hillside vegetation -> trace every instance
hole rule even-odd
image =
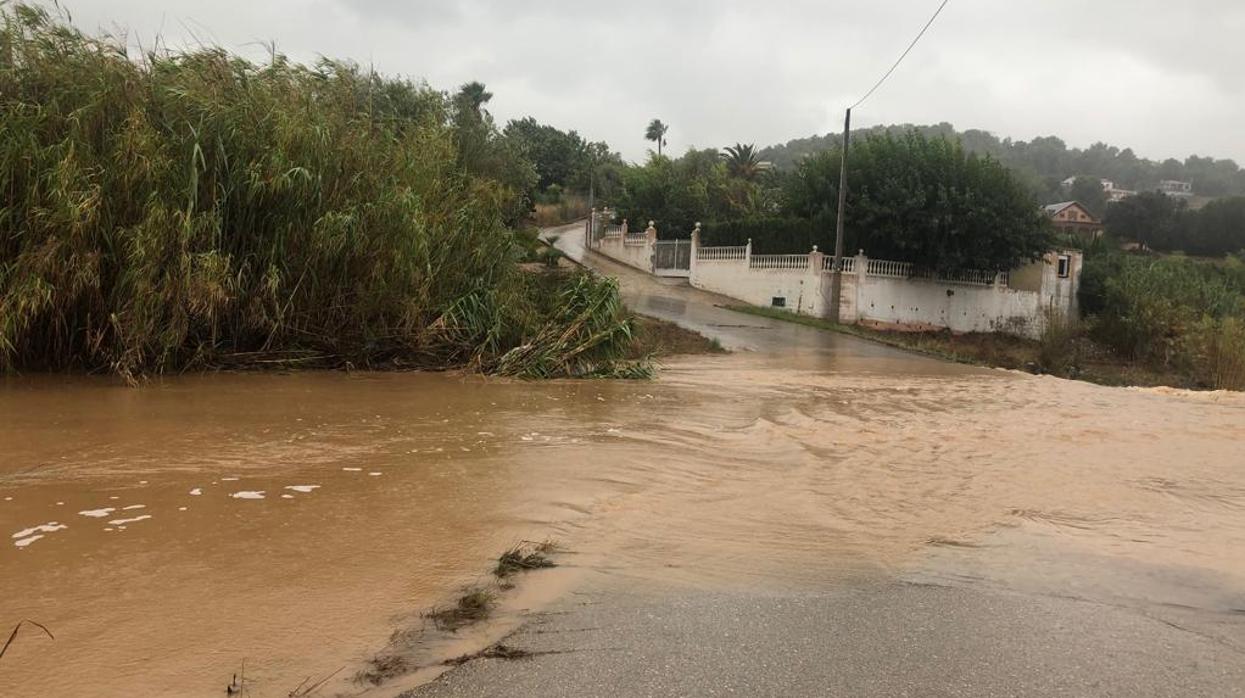
[[[1113,180],[1118,187],[1140,191],[1154,188],[1161,180],[1179,180],[1193,183],[1195,193],[1208,197],[1245,195],[1245,170],[1232,160],[1192,155],[1182,161],[1174,159],[1156,161],[1139,156],[1130,148],[1122,148],[1104,143],[1096,143],[1085,149],[1071,148],[1060,138],[1053,136],[1038,137],[1028,141],[1000,138],[989,132],[977,129],[958,131],[949,123],[922,126],[909,124],[876,127],[853,131],[853,141],[872,135],[899,135],[914,131],[930,138],[947,138],[961,143],[966,150],[981,155],[989,155],[1014,171],[1031,190],[1041,204],[1067,199],[1067,192],[1059,185],[1065,178],[1085,175]],[[807,156],[839,147],[842,137],[837,132],[824,135],[796,139],[761,150],[761,158],[771,162],[779,169],[792,169]]]

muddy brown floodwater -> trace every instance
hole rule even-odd
[[[1120,389],[948,365],[892,352],[860,351],[829,363],[746,353],[676,360],[656,382],[514,382],[435,374],[210,375],[167,379],[136,390],[89,378],[13,378],[0,387],[0,625],[30,617],[51,628],[56,640],[25,631],[0,662],[5,696],[218,696],[244,661],[253,696],[285,696],[305,678],[347,667],[324,693],[362,691],[347,678],[394,632],[484,573],[497,552],[520,539],[555,537],[571,550],[570,565],[627,583],[653,580],[696,587],[814,589],[878,576],[1075,595],[1123,605],[1178,607],[1227,618],[1245,607],[1245,401],[1238,395]]]

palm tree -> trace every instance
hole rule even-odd
[[[645,136],[646,140],[652,141],[656,142],[659,157],[665,144],[665,135],[670,127],[665,124],[659,119],[653,119],[647,127]]]
[[[758,152],[753,144],[736,144],[732,146],[727,146],[720,155],[726,162],[727,170],[730,175],[748,181],[752,181],[767,167],[767,163],[761,162],[758,158]]]
[[[484,109],[484,105],[490,101],[493,96],[493,94],[487,90],[483,83],[477,81],[473,81],[462,86],[457,96],[460,105],[474,111],[476,115],[482,118],[488,112]]]

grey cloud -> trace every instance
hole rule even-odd
[[[161,31],[175,44],[187,26],[233,49],[257,55],[251,42],[272,40],[290,56],[307,61],[320,54],[371,63],[384,72],[422,78],[445,90],[478,78],[496,94],[491,110],[502,120],[527,115],[607,141],[631,158],[644,157],[643,127],[654,116],[671,123],[671,147],[718,146],[738,141],[766,144],[840,128],[842,111],[886,69],[937,5],[937,0],[814,1],[640,0],[403,2],[399,0],[217,0],[94,0],[72,8],[80,27],[128,25],[139,38]],[[943,16],[894,77],[855,114],[858,124],[949,121],[961,128],[981,128],[1018,139],[1054,133],[1075,146],[1102,140],[1157,158],[1198,153],[1245,160],[1245,144],[1235,124],[1245,123],[1245,92],[1238,72],[1245,63],[1245,4],[1230,0],[1084,2],[1069,0],[952,0]]]

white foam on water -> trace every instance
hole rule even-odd
[[[121,498],[118,496],[110,496],[109,499],[112,500],[117,500]]]
[[[13,534],[11,538],[25,538],[36,533],[50,533],[68,528],[68,526],[55,521],[53,521],[25,529]]]
[[[343,467],[342,469],[343,471],[354,472],[361,472],[363,468],[355,467]]]
[[[381,474],[383,473],[374,471],[368,473],[369,476],[373,476],[373,477],[383,475]]]
[[[23,548],[44,537],[44,535],[40,534],[31,536],[15,541],[15,546],[19,548]]]
[[[148,481],[146,480],[141,480],[140,479],[139,484],[144,485],[148,484]]]
[[[183,506],[178,508],[178,511],[187,511],[188,508]]]
[[[235,476],[232,476],[228,477],[223,477],[219,479],[222,481],[228,481],[226,482],[236,481],[240,480],[240,478]]]
[[[294,496],[289,494],[282,494],[281,497],[285,499],[294,499]]]
[[[195,488],[191,490],[190,489],[189,494],[192,496],[198,496],[202,495],[202,489],[200,488]]]
[[[55,503],[58,506],[63,506],[65,503],[63,501],[59,501]]]
[[[133,510],[146,508],[146,505],[142,504],[134,504],[136,505],[131,505],[123,507],[123,511]]]
[[[230,494],[230,497],[238,499],[245,499],[256,500],[265,498],[265,491],[241,491]]]
[[[6,496],[5,499],[5,501],[11,501],[14,499],[10,496]]]
[[[124,530],[126,524],[128,524],[153,518],[149,513],[132,518],[125,518],[110,520],[108,523],[118,527],[119,529]]]
[[[293,485],[289,486],[286,486],[285,489],[302,493],[309,493],[316,489],[320,488],[320,485]]]
[[[116,508],[108,507],[104,508],[90,510],[86,510],[78,512],[79,515],[94,518],[103,518],[114,512]]]

